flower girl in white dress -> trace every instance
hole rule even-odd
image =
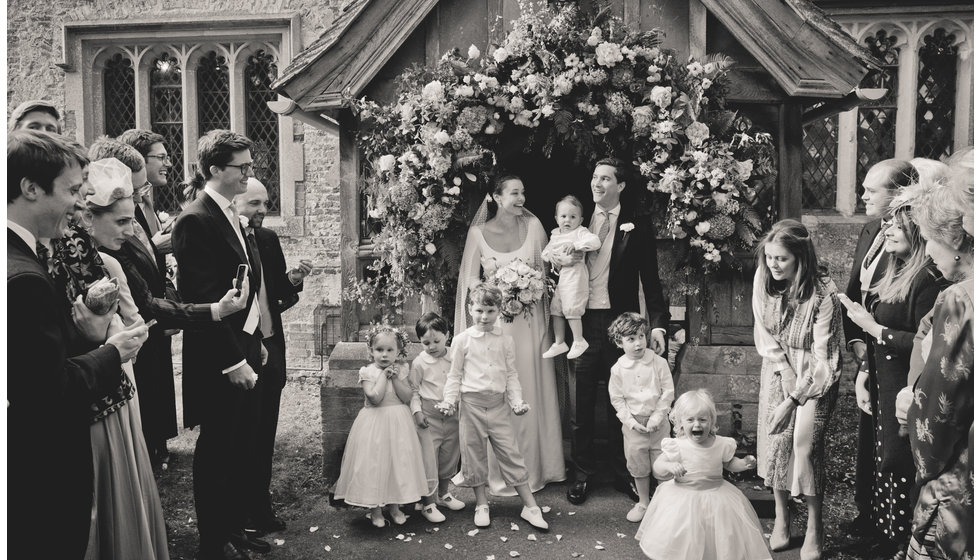
[[[661,445],[663,453],[654,464],[654,473],[657,478],[668,481],[659,485],[636,534],[642,550],[649,558],[657,560],[754,560],[771,559],[759,520],[750,503],[736,487],[723,479],[723,468],[733,472],[744,471],[755,467],[756,459],[750,455],[741,460],[734,457],[737,444],[734,439],[715,435],[717,430],[717,414],[713,400],[705,390],[699,389],[685,393],[678,398],[670,415],[678,438],[664,438]]]
[[[400,511],[399,505],[417,502],[424,496],[429,496],[436,488],[436,484],[429,485],[425,470],[420,442],[416,432],[408,404],[413,396],[408,380],[408,365],[397,360],[404,356],[408,338],[402,331],[380,324],[371,331],[368,342],[373,363],[360,369],[359,378],[365,397],[364,405],[353,422],[348,438],[335,491],[335,498],[354,506],[371,508],[370,520],[377,527],[385,527],[382,509],[385,505],[392,522],[399,525],[406,523],[406,515]]]

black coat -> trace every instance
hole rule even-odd
[[[657,255],[656,240],[650,220],[648,216],[635,216],[632,208],[625,203],[621,203],[610,261],[609,290],[611,309],[616,315],[628,311],[639,312],[639,284],[642,279],[646,309],[651,327],[667,329],[670,317],[659,274]],[[623,228],[624,224],[633,224],[633,229],[627,233]]]
[[[861,304],[861,290],[860,273],[862,264],[874,240],[881,228],[881,219],[877,218],[866,223],[859,236],[845,293],[850,300]],[[864,333],[845,313],[843,317],[843,328],[846,342],[857,339],[864,340]],[[878,266],[872,276],[872,284],[880,278],[884,271],[887,259],[883,257],[879,261]]]
[[[266,286],[266,292],[269,302],[269,310],[272,317],[274,333],[273,338],[279,343],[273,347],[281,350],[283,355],[274,360],[270,358],[270,363],[282,364],[282,367],[264,369],[279,379],[270,379],[270,383],[276,383],[281,387],[285,385],[286,378],[285,363],[285,344],[281,313],[294,305],[299,299],[298,292],[302,291],[303,283],[295,286],[290,282],[286,273],[286,264],[281,244],[275,232],[269,229],[261,227],[253,229],[265,273],[265,278],[268,282]]]
[[[90,404],[118,387],[120,380],[120,355],[113,345],[96,346],[82,339],[62,305],[64,298],[23,239],[8,229],[7,339],[8,435],[7,445],[8,461],[8,553],[13,557],[83,558],[86,549],[92,504],[93,472],[90,432]]]

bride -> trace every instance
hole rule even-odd
[[[531,317],[519,315],[510,324],[501,320],[502,331],[514,338],[516,349],[516,363],[524,399],[530,406],[530,411],[522,416],[511,416],[517,440],[529,473],[529,488],[536,492],[549,483],[565,480],[565,472],[558,396],[553,361],[541,358],[542,353],[551,346],[547,301],[536,302]],[[466,289],[476,281],[486,278],[498,268],[518,258],[543,271],[541,252],[548,240],[539,219],[523,207],[525,201],[524,186],[520,178],[514,175],[503,175],[496,180],[491,200],[484,202],[473,221],[467,235],[458,282],[455,315],[455,334],[467,329],[468,315],[465,311]],[[490,452],[489,491],[497,495],[517,495],[513,488],[505,486],[494,455]]]

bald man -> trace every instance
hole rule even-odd
[[[299,265],[287,272],[284,256],[277,233],[261,226],[268,211],[268,191],[257,178],[249,177],[246,192],[236,196],[234,201],[240,216],[248,220],[246,231],[248,242],[256,244],[263,266],[262,273],[264,277],[258,296],[263,316],[273,318],[262,323],[262,343],[266,352],[266,361],[256,387],[261,403],[259,422],[250,488],[246,489],[248,514],[246,530],[260,536],[285,529],[285,524],[276,514],[272,506],[270,491],[273,452],[278,420],[281,393],[286,381],[285,343],[282,325],[281,313],[295,304],[303,287],[303,280],[312,269],[308,261],[300,261]]]

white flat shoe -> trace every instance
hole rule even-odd
[[[452,494],[447,492],[447,493],[439,498],[439,503],[444,506],[453,511],[459,511],[465,508],[465,503],[462,501],[455,498]]]
[[[486,527],[490,525],[489,505],[478,505],[475,509],[474,520],[474,524],[478,527]]]
[[[546,530],[550,527],[548,524],[543,518],[540,507],[534,506],[536,507],[523,507],[520,517],[525,520],[533,526],[539,529]]]
[[[637,523],[642,520],[647,509],[648,506],[637,503],[633,507],[628,513],[626,517],[629,522]]]
[[[573,342],[572,346],[568,353],[567,358],[570,359],[575,359],[581,356],[589,347],[588,342],[584,341],[579,341]]]
[[[445,516],[438,510],[437,506],[433,503],[426,506],[421,510],[421,514],[424,518],[433,523],[440,523],[446,520]]]
[[[564,343],[554,343],[543,355],[542,353],[542,358],[548,359],[556,357],[569,351],[569,347]]]
[[[397,508],[393,509],[389,509],[388,512],[391,518],[392,522],[398,525],[403,525],[407,521],[407,517],[400,509]]]

